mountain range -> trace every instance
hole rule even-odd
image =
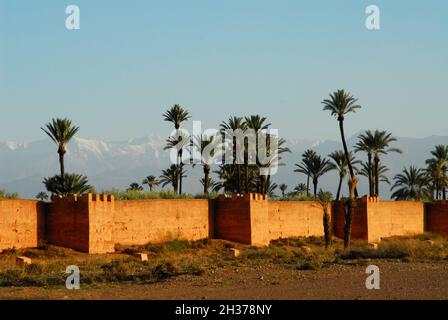
[[[159,176],[162,169],[167,168],[170,164],[168,151],[164,151],[165,138],[157,135],[152,135],[127,141],[109,142],[90,139],[75,138],[69,143],[66,156],[66,171],[80,173],[88,176],[90,184],[94,186],[98,192],[112,188],[125,189],[133,182],[141,183],[144,178],[149,175]],[[39,192],[45,189],[42,183],[43,178],[57,174],[59,169],[57,147],[48,139],[28,143],[0,142],[0,189],[5,189],[11,192],[18,192],[22,198],[33,198]],[[424,138],[414,138],[400,137],[394,145],[402,150],[403,154],[392,154],[383,156],[382,163],[386,164],[390,169],[387,175],[392,182],[393,176],[401,171],[404,166],[414,165],[418,167],[423,167],[426,159],[430,157],[430,152],[435,145],[442,144],[448,145],[448,136],[432,136]],[[318,141],[303,139],[290,139],[286,142],[292,153],[284,155],[282,160],[285,164],[272,179],[278,184],[283,183],[288,184],[290,192],[298,183],[306,183],[306,176],[294,172],[294,164],[300,162],[303,151],[309,148],[324,156],[343,147],[338,140],[326,140]],[[188,176],[185,180],[184,191],[190,193],[197,193],[201,191],[199,180],[202,176],[201,168],[188,166]],[[336,172],[330,172],[319,180],[319,188],[335,192],[337,187],[338,177]],[[381,184],[381,197],[387,199],[390,195],[390,185]],[[361,194],[365,194],[367,190],[367,182],[365,178],[361,177],[359,188]],[[348,145],[352,147],[356,142],[357,134],[348,139]],[[347,188],[344,182],[343,194],[347,194]],[[365,161],[365,156],[360,154],[359,158]]]

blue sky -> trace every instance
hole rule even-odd
[[[334,0],[300,1],[230,0],[222,1],[188,0],[169,1],[57,0],[0,0],[0,140],[27,141],[45,138],[39,128],[53,117],[69,116],[82,128],[78,136],[109,140],[122,140],[151,134],[168,135],[171,127],[161,120],[161,115],[169,106],[178,103],[188,109],[195,120],[201,120],[204,127],[215,127],[230,116],[257,113],[266,116],[285,138],[338,139],[337,123],[322,110],[321,100],[337,88],[345,88],[357,97],[364,109],[347,119],[347,135],[366,129],[387,129],[399,136],[422,137],[432,135],[448,135],[446,93],[448,81],[448,2],[444,0],[423,1],[388,1]],[[370,4],[377,4],[381,10],[381,31],[369,31],[364,27],[365,9]],[[70,4],[79,5],[81,12],[81,31],[65,30],[65,7]]]

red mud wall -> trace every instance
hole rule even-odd
[[[408,201],[376,201],[367,203],[368,219],[368,242],[377,242],[384,238],[395,236],[404,236],[424,233],[424,205],[422,202]]]
[[[426,206],[426,230],[432,232],[436,232],[448,237],[448,201],[435,201],[437,202],[427,203]]]
[[[167,240],[180,239],[197,240],[207,238],[211,235],[210,205],[208,200],[174,200],[153,200],[131,201],[115,201],[114,218],[113,237],[114,243],[119,243],[124,245],[131,244],[146,244],[152,242],[162,242]]]
[[[324,236],[323,219],[323,208],[318,202],[304,201],[291,202],[281,201],[270,201],[268,205],[269,209],[268,222],[269,220],[269,239],[274,239],[301,236],[307,237],[312,236]],[[331,209],[329,209],[329,213],[331,214]]]
[[[353,239],[368,240],[367,212],[367,203],[362,201],[358,201],[356,206],[354,209],[351,236]],[[335,236],[342,239],[344,235],[345,216],[344,203],[343,201],[338,201],[333,203],[333,213],[332,218],[333,228],[333,232]]]
[[[41,202],[29,200],[0,200],[0,250],[16,247],[17,248],[36,247],[43,243],[40,239],[44,239],[45,227],[44,218],[45,204]]]
[[[239,198],[234,196],[233,198],[226,198],[221,196],[214,201],[214,238],[238,242],[245,244],[251,244],[251,226],[250,205],[250,201]]]
[[[52,199],[52,203],[49,204],[46,216],[46,238],[48,243],[58,246],[70,248],[82,252],[89,252],[89,205],[87,197],[77,198],[72,196],[64,199],[54,198]]]

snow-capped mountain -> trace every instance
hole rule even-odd
[[[67,172],[75,172],[87,175],[91,184],[99,191],[115,187],[122,189],[128,187],[131,182],[140,182],[148,175],[160,176],[161,170],[170,166],[169,153],[163,150],[166,139],[156,135],[152,135],[127,141],[111,142],[79,138],[74,138],[68,146],[65,158]],[[48,139],[28,143],[0,142],[0,187],[8,190],[17,192],[23,197],[32,198],[40,191],[45,190],[42,182],[43,178],[57,174],[59,169],[57,147]],[[430,152],[438,144],[448,144],[448,137],[435,136],[424,138],[399,138],[395,146],[402,150],[404,154],[391,154],[383,157],[382,161],[390,168],[388,175],[391,182],[394,175],[402,170],[404,166],[414,165],[422,167]],[[316,141],[303,139],[291,139],[287,141],[292,153],[284,155],[282,160],[286,165],[279,168],[278,173],[272,178],[277,184],[286,183],[291,191],[299,182],[306,182],[306,176],[293,172],[294,164],[299,162],[304,150],[310,148],[324,156],[337,149],[342,148],[340,142],[333,140]],[[202,177],[200,165],[194,168],[187,166],[188,176],[185,181],[184,186],[186,192],[194,193],[202,191],[198,180]],[[323,177],[319,182],[319,187],[334,192],[339,178],[335,172],[331,172]],[[366,179],[361,178],[359,187],[361,194],[366,193],[367,187]],[[389,195],[389,185],[382,185],[382,197],[386,199]],[[356,141],[356,135],[349,139],[348,144],[353,145]],[[364,155],[358,155],[360,159],[365,160]]]

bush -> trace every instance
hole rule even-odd
[[[139,200],[162,199],[193,199],[193,196],[189,194],[185,194],[179,195],[172,191],[166,191],[164,190],[155,192],[143,191],[139,191],[131,190],[121,191],[117,189],[112,189],[110,190],[103,190],[102,193],[105,194],[109,194],[114,196],[116,200]]]
[[[3,189],[1,189],[0,192],[0,199],[17,199],[19,198],[19,194],[15,192],[10,193]]]

